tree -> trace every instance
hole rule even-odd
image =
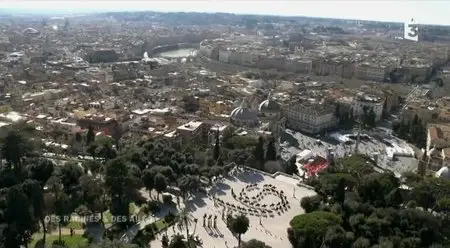
[[[113,127],[111,135],[115,143],[116,149],[119,150],[120,150],[120,139],[122,138],[123,132],[123,131],[119,124],[117,124]]]
[[[189,193],[194,192],[200,189],[201,187],[201,182],[199,177],[198,176],[188,175],[183,175],[182,177],[178,179],[177,183],[180,190],[182,194],[183,199],[185,199]]]
[[[154,178],[155,176],[150,169],[145,169],[143,172],[142,177],[141,179],[145,187],[149,192],[150,198],[151,196],[151,192],[154,187]]]
[[[38,220],[40,221],[44,232],[42,241],[45,243],[46,237],[46,231],[45,218],[47,209],[45,208],[43,194],[43,187],[39,181],[27,179],[21,185],[24,192],[27,196],[31,204],[32,212],[33,216],[36,221]]]
[[[124,216],[129,217],[129,208],[130,198],[135,192],[136,188],[140,188],[140,180],[132,172],[131,166],[127,162],[124,157],[118,157],[107,162],[106,166],[105,175],[105,185],[111,198],[111,214],[118,216]],[[124,221],[123,224],[127,224]]]
[[[291,157],[286,164],[286,173],[292,175],[296,175],[298,174],[298,170],[296,162],[297,162],[297,155],[296,155],[291,156]]]
[[[160,173],[159,173],[155,175],[154,182],[154,187],[155,189],[158,193],[159,194],[167,188],[167,177]]]
[[[436,204],[436,209],[434,209],[438,212],[441,212],[448,216],[450,216],[450,197],[444,197],[439,199]]]
[[[100,220],[103,226],[104,225],[103,216],[103,212],[107,210],[107,206],[108,200],[106,196],[106,193],[104,185],[101,179],[96,177],[92,175],[86,175],[81,176],[79,180],[81,189],[83,194],[83,198],[87,208],[94,214],[100,213]]]
[[[242,214],[232,219],[230,224],[230,228],[232,232],[237,234],[238,236],[238,247],[240,247],[241,243],[241,235],[248,231],[249,225],[249,219],[244,215]]]
[[[330,212],[317,211],[313,212],[295,216],[290,222],[290,227],[288,230],[288,237],[291,243],[294,248],[311,247],[311,248],[320,247],[323,241],[323,237],[324,237],[329,227],[336,225],[340,225],[342,221],[339,216]]]
[[[90,171],[92,174],[96,175],[100,173],[103,168],[102,164],[97,160],[86,160],[82,162],[82,166],[86,171]]]
[[[255,239],[252,239],[246,242],[243,242],[241,248],[271,248],[271,247],[267,245],[263,242]]]
[[[167,236],[168,235],[163,235],[162,240],[161,238],[162,247],[164,248],[168,248],[169,244],[169,240]]]
[[[29,170],[30,174],[29,177],[38,181],[39,181],[42,187],[43,188],[53,172],[55,167],[54,163],[50,160],[42,158],[37,158],[39,159],[33,159],[30,163]]]
[[[66,194],[64,192],[60,192],[62,193],[57,194],[56,198],[55,207],[55,213],[57,217],[59,234],[59,240],[61,243],[62,232],[61,234],[61,229],[62,225],[67,223],[70,219],[70,214],[71,214],[73,210],[70,197]]]
[[[36,231],[37,222],[33,213],[33,208],[30,207],[32,203],[20,185],[17,185],[9,189],[6,200],[6,207],[5,220],[8,226],[7,225],[6,229],[3,234],[4,236],[4,243],[6,247],[18,248],[22,245],[28,246],[27,245],[31,238],[31,234]]]
[[[79,184],[79,179],[84,173],[83,168],[77,164],[72,162],[70,162],[65,165],[61,167],[58,167],[58,174],[61,178],[61,181],[64,187],[65,192],[68,193],[75,192],[75,191]]]
[[[187,247],[184,241],[184,237],[182,235],[178,235],[177,234],[173,235],[169,245],[169,248],[185,248]]]
[[[102,158],[106,160],[108,160],[112,159],[116,157],[116,152],[113,148],[111,144],[105,143],[104,144],[98,145],[96,145],[95,151],[96,157]]]
[[[368,113],[367,116],[367,122],[366,124],[368,125],[369,129],[375,128],[376,126],[376,115],[373,109],[374,108],[371,108]]]
[[[190,239],[189,228],[190,218],[189,213],[185,210],[187,209],[184,209],[179,213],[178,218],[178,223],[180,227],[181,230],[183,226],[186,228],[186,235],[187,239],[188,247],[190,247]]]
[[[23,134],[17,131],[10,131],[3,140],[1,149],[1,153],[2,157],[7,161],[10,167],[14,167],[14,170],[18,176],[18,174],[22,173],[22,166],[23,158],[31,154],[32,150],[32,146],[30,142],[23,136]]]
[[[95,134],[92,126],[90,126],[89,125],[88,130],[86,137],[86,145],[88,145],[88,146],[95,141]]]
[[[75,133],[75,141],[79,142],[80,144],[82,141],[82,137],[80,132],[76,132],[78,133]]]
[[[220,155],[220,138],[219,131],[216,132],[216,137],[213,153],[213,157],[214,161],[217,161],[219,159]]]
[[[318,210],[321,204],[322,198],[320,195],[315,195],[317,196],[311,196],[303,197],[301,200],[301,205],[307,214],[308,213]]]
[[[327,247],[349,247],[349,240],[347,239],[345,230],[340,226],[338,225],[334,225],[336,226],[331,226],[327,231],[324,237],[324,241],[323,242],[326,246]]]
[[[366,106],[364,106],[363,109],[362,123],[364,127],[365,128],[370,130],[376,126],[376,115],[373,109]]]
[[[265,160],[268,161],[275,161],[277,156],[276,148],[275,145],[275,141],[276,141],[274,137],[271,137],[269,140],[266,151]]]
[[[139,248],[139,246],[134,244],[128,244],[118,240],[115,240],[111,241],[107,239],[105,239],[102,243],[98,244],[90,244],[83,247],[84,248]]]
[[[257,145],[256,146],[254,150],[254,155],[255,159],[259,162],[259,169],[262,170],[264,165],[265,160],[264,153],[264,140],[262,136],[259,136]]]
[[[341,116],[341,113],[340,104],[336,104],[335,108],[334,115],[336,118],[337,119],[339,120]]]

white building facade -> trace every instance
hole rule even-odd
[[[337,122],[332,106],[326,106],[322,104],[304,104],[300,103],[288,107],[285,111],[286,127],[297,131],[301,131],[309,133],[318,133],[326,130],[335,126]]]

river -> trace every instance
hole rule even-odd
[[[165,52],[160,53],[156,56],[171,58],[175,58],[186,57],[195,55],[196,51],[197,51],[196,49],[188,48],[183,48],[181,49],[173,50]]]

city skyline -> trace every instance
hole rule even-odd
[[[241,14],[255,14],[289,16],[300,16],[363,20],[384,21],[404,22],[413,18],[420,24],[450,25],[450,17],[446,12],[450,7],[450,2],[442,1],[341,1],[269,1],[225,1],[221,0],[183,1],[176,0],[170,1],[60,1],[12,1],[2,0],[0,4],[0,10],[20,12],[44,13],[49,14],[53,12],[56,14],[87,13],[109,11],[151,11],[174,12],[219,12]]]

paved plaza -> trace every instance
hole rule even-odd
[[[288,160],[293,155],[297,154],[305,149],[311,150],[316,154],[325,157],[327,149],[331,148],[335,154],[336,157],[341,157],[354,152],[355,144],[346,145],[335,140],[330,137],[313,137],[289,130],[286,130],[281,140],[281,155],[283,159]],[[362,139],[357,150],[361,153],[372,157],[374,153],[378,153],[378,160],[377,164],[381,167],[392,171],[398,175],[404,172],[417,168],[418,160],[412,157],[396,157],[396,159],[392,160],[388,157],[386,150],[387,145],[382,140],[388,140],[404,147],[410,146],[405,142],[385,132],[379,131],[374,131],[369,133],[370,137],[370,140]],[[321,144],[316,142],[319,138]]]
[[[210,248],[221,248],[236,247],[238,243],[237,238],[230,232],[226,226],[225,220],[228,213],[236,214],[243,213],[250,219],[250,229],[242,236],[242,240],[258,239],[273,247],[291,247],[286,235],[290,220],[295,216],[304,212],[300,205],[301,197],[315,195],[314,191],[310,189],[296,185],[296,180],[282,176],[274,178],[257,171],[240,169],[232,172],[230,176],[219,181],[210,191],[210,195],[206,197],[197,195],[187,203],[186,208],[191,213],[189,229],[190,235],[198,236],[202,243],[201,247]],[[169,237],[175,233],[186,235],[185,229],[177,226],[166,230]],[[161,233],[157,239],[151,242],[151,247],[161,247]],[[203,221],[204,215],[208,216],[203,227]],[[214,219],[216,219],[216,227],[214,227]],[[197,224],[192,220],[197,219]]]

